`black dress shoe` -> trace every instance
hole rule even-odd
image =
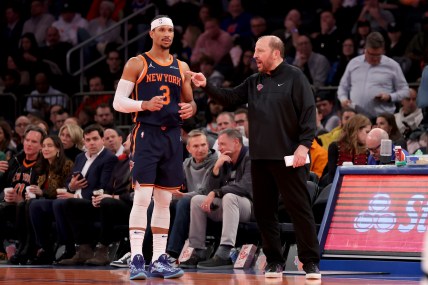
[[[28,261],[28,256],[17,253],[18,254],[13,255],[9,260],[9,263],[15,265],[27,265]]]
[[[36,257],[29,261],[28,265],[52,265],[53,261],[53,254],[52,252],[48,252],[41,248],[41,249],[38,250]]]

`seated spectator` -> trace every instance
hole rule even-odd
[[[324,86],[329,72],[330,66],[329,62],[326,57],[318,53],[312,52],[312,45],[309,37],[303,35],[298,37],[296,44],[296,55],[293,64],[301,69],[304,73],[311,84],[318,87],[320,86]]]
[[[169,256],[169,261],[171,265],[176,267],[178,263],[177,260],[182,250],[189,233],[190,217],[190,205],[192,197],[196,195],[204,195],[208,194],[206,187],[207,180],[217,159],[216,153],[209,148],[207,137],[203,131],[195,130],[189,132],[186,147],[191,156],[185,159],[183,163],[183,167],[185,179],[184,188],[182,191],[177,191],[173,193],[173,199],[170,208],[173,220],[170,227],[168,244],[166,250]],[[148,251],[146,243],[150,240],[151,232],[151,228],[147,226],[144,241],[144,246]],[[152,201],[148,210],[148,221],[151,221],[151,214],[154,206]]]
[[[24,33],[21,37],[19,46],[18,50],[14,51],[13,55],[14,61],[20,65],[20,69],[28,71],[30,76],[30,83],[33,83],[35,75],[38,71],[43,69],[45,66],[41,61],[40,54],[40,50],[39,45],[36,40],[34,34],[30,33]]]
[[[347,66],[351,59],[352,59],[357,55],[354,42],[351,38],[348,38],[343,41],[342,46],[341,53],[338,60],[333,63],[329,72],[328,78],[326,84],[327,85],[338,86]]]
[[[409,92],[409,96],[401,100],[401,107],[398,113],[394,113],[396,123],[399,130],[406,140],[411,133],[419,127],[424,117],[421,109],[416,104],[417,97],[418,95],[416,90],[410,87]]]
[[[76,254],[70,225],[67,221],[63,206],[70,200],[79,200],[84,205],[91,202],[94,190],[107,188],[106,187],[112,174],[113,169],[117,162],[117,157],[109,151],[103,147],[103,132],[102,128],[96,125],[91,125],[84,130],[84,141],[87,152],[79,154],[76,158],[72,171],[73,175],[65,183],[66,193],[58,194],[56,200],[38,200],[33,202],[30,206],[30,216],[43,216],[38,225],[33,225],[38,243],[43,246],[53,244],[50,240],[50,232],[43,229],[50,228],[54,219],[56,222],[56,227],[58,244],[66,246],[66,252],[58,259],[68,259],[74,256],[79,256],[85,248],[79,248]],[[91,255],[88,259],[93,256],[93,251]],[[92,217],[88,215],[87,218]]]
[[[60,265],[67,265],[86,264],[102,266],[106,265],[110,262],[109,255],[109,245],[120,240],[120,237],[115,230],[115,225],[122,225],[128,223],[133,198],[130,192],[131,186],[129,161],[130,145],[129,135],[124,145],[124,153],[118,157],[118,163],[115,165],[102,194],[92,193],[92,200],[80,199],[69,199],[61,206],[64,214],[66,222],[70,227],[72,231],[74,241],[79,247],[77,254],[70,259],[65,259],[59,262]],[[100,234],[97,234],[95,223],[100,221],[101,227]],[[92,247],[99,241],[97,248]]]
[[[234,120],[236,124],[236,129],[239,129],[242,135],[245,137],[249,138],[249,128],[248,113],[248,109],[244,108],[238,108],[234,113]]]
[[[28,125],[30,125],[30,121],[28,117],[26,116],[19,116],[15,121],[14,127],[13,140],[17,147],[17,151],[21,151],[23,148],[23,143],[24,139],[25,131]]]
[[[1,203],[0,210],[0,252],[5,238],[11,238],[10,233],[7,229],[7,224],[10,223],[16,225],[17,234],[20,238],[23,228],[25,232],[26,219],[25,215],[18,215],[18,213],[24,213],[25,207],[25,202],[26,187],[37,184],[38,175],[34,169],[42,146],[42,142],[46,135],[43,130],[36,126],[30,125],[25,130],[23,142],[23,151],[17,154],[14,158],[10,159],[6,167],[4,167],[4,161],[2,164],[4,173],[0,179],[0,189],[2,190],[0,194],[5,201]],[[17,250],[15,259],[10,261],[16,264],[26,264],[29,251],[28,253],[25,242],[20,244]],[[8,192],[2,192],[7,187],[12,187],[14,191]]]
[[[366,137],[371,128],[371,123],[369,119],[363,115],[358,114],[350,118],[348,122],[343,126],[340,136],[337,141],[331,143],[328,148],[328,180],[324,185],[332,183],[336,172],[337,166],[342,166],[343,162],[351,162],[355,165],[367,165],[368,153],[366,146]]]
[[[55,89],[50,85],[50,81],[47,73],[43,72],[38,72],[35,77],[35,84],[36,88],[32,91],[27,99],[26,107],[26,111],[29,112],[40,111],[43,115],[48,112],[49,107],[54,104],[59,105],[66,107],[66,102],[64,96],[60,91]],[[39,96],[41,95],[48,95],[47,97]]]
[[[70,3],[67,2],[62,5],[61,13],[57,21],[53,22],[52,26],[58,29],[60,36],[60,42],[66,42],[74,46],[78,44],[78,29],[88,29],[88,22],[77,12],[75,7]]]
[[[194,25],[188,25],[185,30],[182,36],[181,42],[182,44],[183,50],[181,54],[181,59],[187,62],[189,62],[196,44],[196,42],[198,38],[202,32],[200,28]]]
[[[5,156],[6,161],[9,161],[16,153],[16,144],[13,142],[12,137],[12,131],[10,125],[5,121],[0,119],[0,152],[3,152]],[[4,174],[0,174],[0,178],[2,175]],[[0,173],[2,172],[0,169]]]
[[[224,82],[223,85],[225,87],[233,87],[238,85],[243,82],[246,78],[253,74],[257,72],[257,68],[253,59],[254,52],[251,50],[244,50],[241,56],[240,60],[238,64],[234,69],[233,72],[232,77]]]
[[[316,93],[315,97],[317,109],[318,109],[321,115],[321,124],[324,129],[328,132],[340,125],[340,119],[337,115],[335,106],[336,100],[336,92],[328,90],[321,90]]]
[[[380,163],[380,154],[381,140],[384,139],[389,139],[388,133],[384,130],[380,128],[374,128],[367,134],[366,139],[366,145],[367,149],[370,153],[367,163],[369,165],[379,165]],[[394,163],[395,159],[395,152],[394,150],[395,146],[393,142],[392,145],[391,153],[392,153],[391,159],[391,163],[387,163],[389,164]],[[402,149],[406,156],[408,153],[405,149]]]
[[[294,58],[296,53],[295,46],[296,46],[298,37],[302,34],[301,28],[301,13],[296,9],[291,9],[284,18],[284,23],[283,21],[284,28],[276,30],[271,34],[279,37],[283,41],[285,48],[285,53],[284,51],[288,63],[290,58]]]
[[[56,189],[64,187],[66,179],[71,175],[71,171],[74,163],[66,157],[64,153],[61,141],[57,136],[53,135],[44,138],[42,145],[42,156],[39,156],[35,169],[38,175],[38,179],[36,184],[30,186],[26,193],[26,204],[21,206],[19,210],[24,213],[27,220],[24,224],[27,226],[24,232],[25,235],[20,237],[20,243],[26,244],[28,249],[25,257],[22,252],[15,255],[11,260],[12,263],[21,263],[28,257],[32,265],[45,264],[51,264],[54,256],[52,244],[49,246],[37,244],[37,247],[33,231],[33,226],[39,224],[38,219],[43,219],[44,217],[39,215],[31,216],[29,210],[31,204],[38,199],[55,199],[57,195]],[[49,231],[51,229],[42,229]],[[34,229],[36,231],[41,229]],[[37,248],[37,252],[34,250]]]
[[[264,17],[257,15],[258,16],[253,16],[250,21],[251,31],[250,35],[245,37],[238,40],[239,44],[243,51],[244,50],[248,50],[253,51],[255,47],[256,42],[260,37],[268,34],[268,28],[266,20]]]
[[[197,63],[204,55],[209,56],[214,59],[215,63],[216,64],[220,62],[224,56],[227,56],[233,45],[233,41],[231,36],[220,28],[218,20],[213,17],[205,22],[204,31],[198,38],[190,60],[192,64]]]
[[[114,91],[115,89],[115,83],[119,81],[120,80],[123,68],[122,64],[122,60],[119,51],[115,50],[110,50],[106,52],[106,66],[101,73],[102,80],[105,85],[105,90],[107,91]]]
[[[381,32],[386,31],[388,23],[394,22],[394,16],[391,12],[380,7],[379,0],[366,0],[359,16],[359,20],[367,20],[374,31]]]
[[[224,75],[217,70],[215,70],[215,63],[213,59],[211,57],[207,56],[203,56],[199,61],[200,71],[204,74],[207,79],[208,82],[213,85],[217,87],[221,87],[223,85],[224,81]]]
[[[73,81],[70,81],[72,77],[68,74],[66,64],[67,57],[67,53],[72,47],[71,43],[65,42],[60,40],[60,36],[59,31],[56,27],[49,27],[46,33],[46,45],[40,48],[40,59],[50,68],[50,72],[54,75],[54,79],[58,81],[66,81],[65,83],[58,82],[57,86],[61,86],[59,87],[67,93],[72,93],[66,88],[71,86]],[[71,58],[71,63],[73,62],[73,58]]]
[[[232,36],[241,38],[250,36],[251,31],[250,27],[250,23],[251,15],[245,11],[242,5],[241,0],[230,0],[227,9],[227,13],[226,17],[222,20],[221,24],[221,28]]]
[[[371,32],[372,30],[370,24],[371,23],[366,20],[358,20],[356,26],[357,31],[354,35],[354,41],[356,53],[357,55],[361,55],[365,53],[364,52],[366,44],[367,37]]]
[[[357,114],[355,110],[350,108],[345,108],[341,110],[341,118],[340,125],[329,132],[324,134],[319,135],[317,139],[323,147],[327,150],[332,141],[336,141],[339,137],[341,133],[342,129],[343,126],[348,122],[350,118]]]
[[[249,222],[252,217],[252,194],[251,171],[251,164],[247,147],[242,144],[242,136],[237,130],[227,129],[219,133],[219,149],[221,154],[217,160],[208,179],[206,187],[209,192],[207,195],[196,195],[191,200],[189,240],[189,244],[194,250],[190,258],[186,261],[181,263],[180,267],[187,268],[218,269],[233,268],[233,263],[230,257],[230,251],[235,245],[239,222]],[[207,260],[205,249],[206,232],[207,218],[216,221],[223,221],[220,244],[212,258]]]
[[[63,145],[64,151],[66,157],[74,162],[77,155],[82,152],[83,142],[83,130],[76,124],[64,124],[59,131],[59,136]]]
[[[105,49],[108,43],[121,43],[122,41],[120,34],[120,28],[114,29],[107,33],[99,35],[104,31],[117,23],[112,19],[112,15],[115,7],[114,3],[110,1],[102,1],[99,6],[99,16],[89,22],[87,29],[91,37],[98,36],[95,40],[96,42],[96,47],[100,54],[104,54]]]
[[[81,128],[84,129],[90,125],[94,124],[95,123],[94,118],[94,110],[89,106],[84,106],[78,115],[78,123]]]
[[[320,31],[313,39],[313,47],[314,51],[323,55],[332,63],[336,61],[340,53],[340,48],[341,36],[338,29],[336,25],[336,20],[334,14],[330,11],[326,10],[321,12],[320,17]]]
[[[112,99],[112,95],[102,94],[103,91],[105,91],[105,86],[102,77],[99,75],[94,75],[88,78],[89,86],[89,92],[93,93],[82,97],[77,101],[73,101],[75,107],[79,102],[79,104],[75,113],[75,116],[78,116],[80,112],[85,106],[89,106],[95,110],[100,104],[107,103]]]
[[[321,178],[327,165],[328,159],[328,153],[326,149],[319,145],[316,139],[314,139],[311,146],[310,151],[309,149],[311,159],[310,170],[310,171],[315,173],[318,177],[318,179]]]
[[[105,103],[102,103],[96,107],[95,114],[94,118],[95,122],[105,129],[108,128],[112,128],[114,125],[114,119],[112,106]]]
[[[219,114],[223,111],[223,107],[220,103],[213,99],[209,98],[207,103],[208,107],[205,113],[205,123],[207,132],[216,134],[218,131],[216,120]]]
[[[216,120],[217,124],[217,131],[218,133],[224,130],[229,129],[236,129],[236,123],[234,119],[234,114],[230,112],[223,112],[218,115]],[[219,156],[218,142],[218,138],[214,143],[213,147],[212,147],[217,153]],[[243,141],[243,145],[245,146],[249,146],[249,139],[244,136],[242,137]]]
[[[395,116],[393,114],[387,113],[382,113],[377,116],[376,121],[376,127],[385,130],[388,134],[389,137],[394,145],[398,145],[402,147],[403,149],[407,149],[407,145],[405,140],[398,128],[395,120]]]
[[[403,57],[405,54],[406,49],[407,45],[409,42],[408,38],[402,34],[402,30],[401,26],[397,23],[393,22],[388,24],[387,29],[388,40],[388,44],[386,47],[386,53],[385,53],[387,56],[395,59],[397,57]]]
[[[45,2],[42,0],[31,0],[31,8],[30,12],[31,16],[24,24],[22,33],[32,33],[35,37],[39,46],[43,45],[45,37],[45,33],[48,27],[50,27],[55,20],[53,16],[47,13],[46,12]]]
[[[105,147],[111,151],[118,157],[122,155],[124,151],[124,146],[122,145],[123,141],[123,135],[121,131],[120,132],[116,129],[110,128],[108,128],[104,130],[104,147]]]

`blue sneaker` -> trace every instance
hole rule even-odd
[[[168,256],[166,254],[162,254],[159,258],[150,265],[149,272],[151,277],[158,277],[166,279],[174,278],[178,278],[182,276],[183,276],[184,272],[183,270],[179,268],[175,268],[171,266],[168,260]]]
[[[144,257],[140,254],[136,254],[130,264],[129,263],[130,273],[130,280],[142,280],[147,279],[147,272],[145,269],[145,264]]]

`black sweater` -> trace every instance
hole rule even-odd
[[[248,103],[249,131],[250,142],[249,143],[251,159],[283,160],[285,155],[293,155],[298,145],[303,145],[310,149],[316,130],[316,110],[313,92],[306,78],[300,69],[282,62],[271,74],[258,73],[249,77],[241,84],[231,89],[220,89],[209,84],[204,88],[207,93],[225,106],[236,106]]]

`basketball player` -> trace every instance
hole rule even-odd
[[[176,278],[183,275],[182,269],[171,267],[165,254],[170,218],[169,207],[173,191],[179,190],[183,182],[182,157],[182,146],[180,134],[180,127],[182,120],[193,116],[196,112],[196,105],[193,99],[190,76],[184,73],[190,69],[187,64],[174,58],[169,52],[174,36],[174,29],[172,20],[168,16],[160,15],[155,17],[151,23],[150,37],[154,40],[152,47],[148,52],[129,59],[125,67],[117,88],[113,104],[114,109],[120,112],[131,113],[135,124],[132,131],[131,144],[131,155],[134,165],[132,171],[133,185],[135,189],[135,194],[129,222],[131,251],[130,279],[144,279],[150,277]],[[153,259],[147,272],[144,267],[145,262],[142,253],[142,245],[147,223],[147,209],[151,200],[153,192],[154,208],[151,223],[153,234]]]

